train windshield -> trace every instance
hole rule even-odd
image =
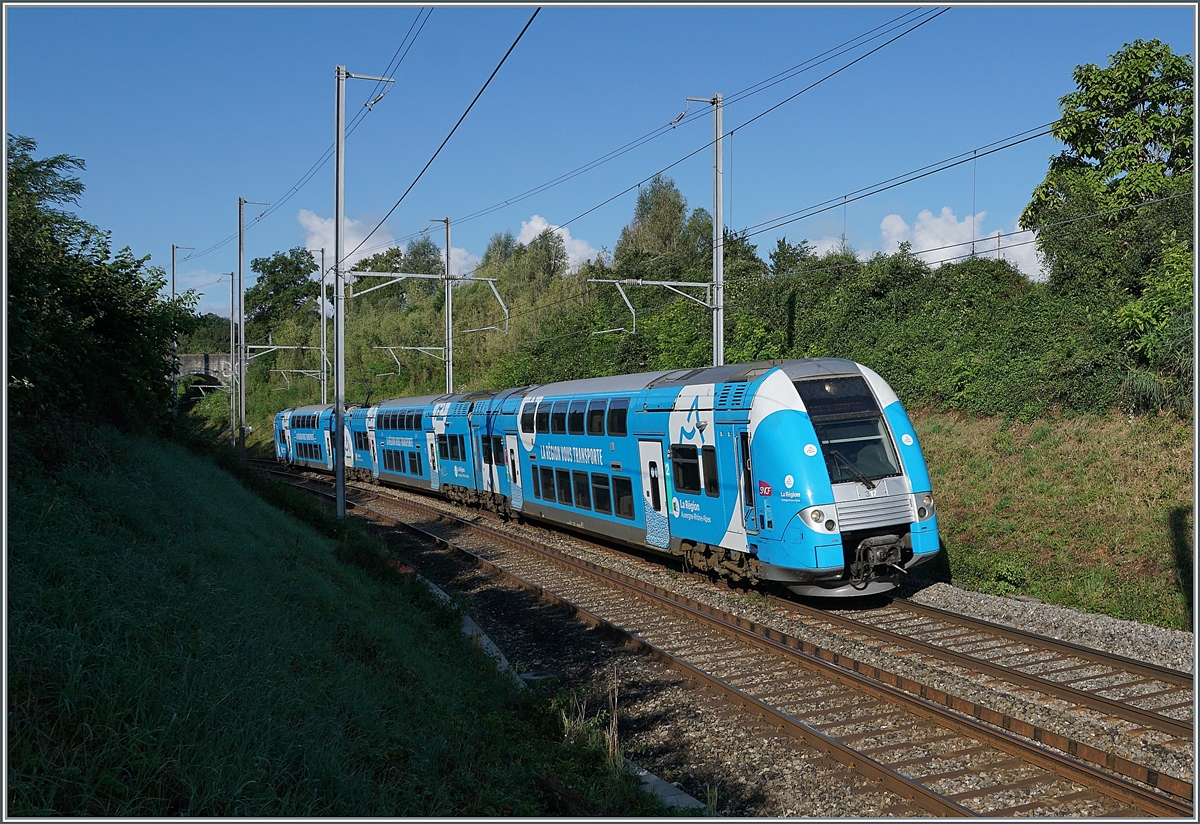
[[[860,481],[870,488],[875,486],[871,480],[900,474],[899,463],[881,411],[864,378],[853,377],[802,380],[793,382],[810,416],[823,452],[832,484]]]

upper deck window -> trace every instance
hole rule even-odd
[[[550,431],[550,416],[552,404],[546,400],[538,404],[535,420],[535,424],[536,432],[540,434],[548,434]]]
[[[609,402],[607,427],[609,436],[627,436],[627,415],[630,402],[628,398],[618,398]]]
[[[522,433],[534,433],[535,404],[531,403],[526,403],[522,409],[520,423]]]
[[[605,414],[607,402],[601,398],[590,402],[588,406],[586,426],[588,435],[596,435],[603,436],[605,433]]]
[[[555,401],[551,417],[551,432],[554,434],[566,434],[566,422],[568,407],[568,401]]]
[[[584,426],[587,403],[588,402],[581,400],[571,402],[568,417],[568,433],[574,435],[582,435],[586,431]]]

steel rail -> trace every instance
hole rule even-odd
[[[1176,719],[1046,678],[994,663],[970,653],[958,652],[937,644],[920,640],[868,622],[828,612],[790,600],[773,597],[773,602],[793,612],[888,641],[1050,695],[1059,695],[1081,706],[1189,740],[1193,738],[1193,722]],[[1192,687],[1191,675],[1049,638],[934,609],[927,613],[924,608],[914,612],[937,615],[941,620],[1033,646],[1043,646],[1052,651],[1093,661],[1100,665],[1128,671],[1180,686]],[[902,601],[903,609],[914,606],[912,602]]]
[[[488,526],[468,521],[416,502],[358,490],[428,514],[440,520],[487,534],[491,538],[529,550],[602,578],[732,634],[760,648],[789,657],[806,666],[841,679],[855,687],[976,738],[983,738],[1000,750],[1029,759],[1031,763],[1085,785],[1095,787],[1111,797],[1159,815],[1190,816],[1193,808],[1189,803],[1155,793],[1012,735],[1017,734],[1108,768],[1185,799],[1191,798],[1192,785],[966,700],[818,646],[631,577],[561,553],[549,547],[507,535]],[[376,513],[413,531],[477,558],[473,552],[383,513]],[[773,714],[785,715],[747,694],[745,698],[770,709]],[[481,563],[495,566],[481,557]]]

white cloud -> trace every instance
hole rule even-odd
[[[836,236],[826,236],[809,243],[818,257],[838,250],[843,246],[843,239],[841,235]],[[859,250],[854,250],[856,255],[859,259],[863,259],[863,253]]]
[[[469,272],[473,272],[481,260],[481,257],[468,253],[464,248],[452,247],[450,265],[451,274],[460,276]],[[441,258],[445,260],[444,251]]]
[[[587,261],[593,259],[599,254],[599,250],[593,248],[586,240],[572,238],[569,229],[557,227],[551,224],[543,217],[535,214],[527,221],[523,221],[517,241],[522,244],[527,244],[547,229],[553,229],[562,237],[568,258],[570,268],[574,270]]]
[[[394,244],[393,238],[386,226],[373,234],[363,248],[351,253],[375,226],[371,222],[346,219],[344,226],[343,248],[347,254],[346,268],[353,266],[357,261],[377,253]],[[298,214],[298,221],[306,233],[305,247],[311,250],[326,249],[326,266],[331,266],[333,262],[334,236],[334,219],[321,217],[307,209],[301,209]]]
[[[959,220],[948,205],[937,216],[928,210],[922,210],[911,227],[899,214],[888,214],[880,223],[881,242],[885,253],[894,253],[902,242],[908,242],[917,257],[932,265],[960,260],[971,253],[973,237],[974,253],[980,257],[1000,257],[1011,262],[1021,271],[1033,279],[1041,279],[1035,246],[1025,241],[1032,240],[1032,233],[1020,232],[1013,234],[1016,224],[1006,232],[999,229],[986,232],[983,225],[988,212],[983,211]]]

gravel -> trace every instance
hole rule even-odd
[[[1194,674],[1195,642],[1193,634],[1048,604],[1031,600],[987,595],[939,582],[921,587],[910,585],[911,593],[905,593],[915,602],[1021,629]]]
[[[438,583],[469,595],[474,617],[519,671],[539,676],[531,681],[549,689],[583,688],[601,697],[616,683],[621,700],[621,741],[630,759],[702,800],[715,798],[715,810],[722,815],[878,816],[887,814],[912,815],[899,799],[812,752],[799,753],[794,744],[754,728],[752,719],[732,717],[659,663],[618,647],[603,634],[582,627],[557,610],[523,602],[532,597],[490,580],[461,562],[458,571],[436,577]],[[995,709],[1009,712],[1024,720],[1188,781],[1194,776],[1193,744],[1051,700],[1034,692],[949,665],[932,672],[920,659],[889,654],[887,646],[868,645],[826,625],[809,624],[770,608],[760,595],[732,590],[636,556],[592,545],[543,528],[491,523],[491,527],[527,537],[531,534],[556,548],[648,580],[660,586]],[[1037,602],[985,595],[947,584],[909,579],[904,593],[918,602],[1185,671],[1194,672],[1194,635]],[[433,550],[422,550],[422,565],[433,562]],[[439,504],[418,495],[422,504]],[[462,512],[443,503],[445,511]]]

